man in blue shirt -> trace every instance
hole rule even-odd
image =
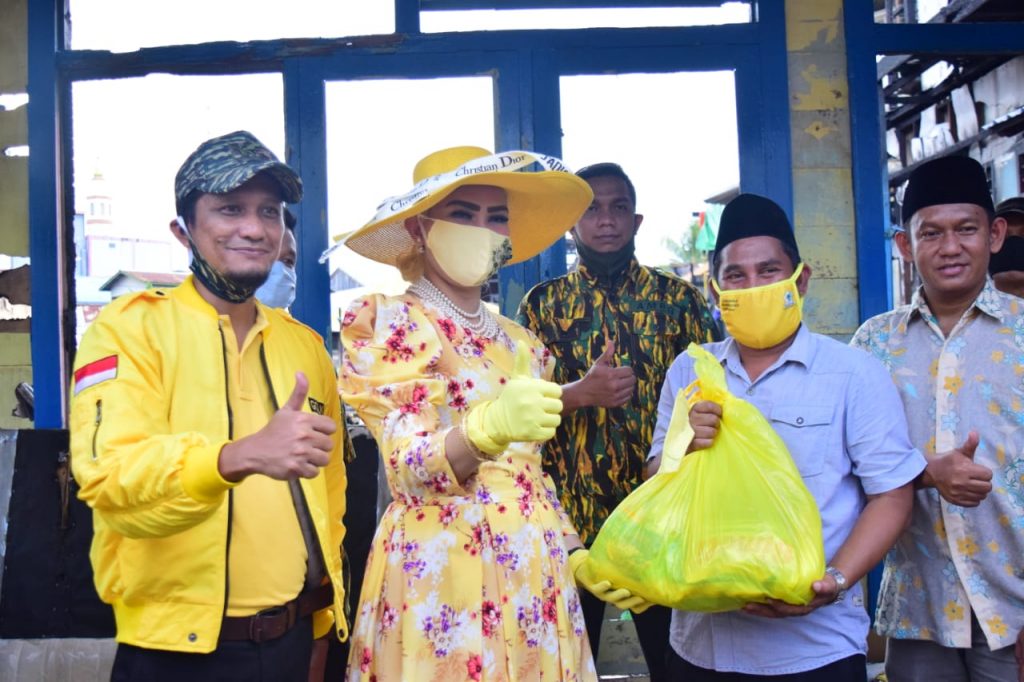
[[[811,270],[801,259],[787,216],[777,204],[763,197],[744,193],[729,203],[723,213],[713,258],[714,289],[730,339],[704,346],[723,363],[730,391],[759,408],[785,443],[821,512],[825,556],[828,562],[827,572],[811,585],[816,597],[806,606],[771,600],[724,613],[673,612],[668,666],[673,678],[693,682],[741,679],[736,676],[787,676],[787,680],[862,682],[866,677],[866,639],[869,623],[858,581],[883,558],[910,518],[913,481],[926,464],[922,455],[911,445],[900,399],[883,365],[865,353],[808,330],[800,318]],[[671,366],[662,391],[648,469],[656,471],[677,393],[696,378],[691,359],[682,353]],[[708,448],[717,434],[722,407],[703,400],[689,411],[694,437],[686,452]]]

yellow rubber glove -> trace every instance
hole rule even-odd
[[[589,556],[589,551],[585,549],[580,549],[572,552],[568,558],[569,567],[577,584],[585,588],[592,594],[603,601],[611,603],[622,611],[631,610],[636,613],[641,613],[649,608],[652,604],[639,596],[635,596],[628,590],[624,588],[614,589],[609,580],[596,580],[585,565]]]
[[[530,350],[524,340],[517,343],[514,372],[497,399],[479,404],[468,413],[464,422],[467,437],[481,451],[490,455],[498,455],[512,442],[542,442],[552,438],[561,420],[562,403],[560,399],[562,389],[557,384],[531,377],[529,360]]]

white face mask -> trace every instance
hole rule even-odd
[[[432,224],[426,235],[426,245],[434,259],[452,281],[466,287],[480,286],[490,278],[503,265],[511,259],[512,253],[510,240],[507,236],[501,235],[488,228],[464,225],[439,219],[427,218]]]
[[[295,297],[297,278],[295,270],[280,261],[275,261],[265,283],[256,290],[255,297],[266,306],[278,308],[288,308],[293,302]]]

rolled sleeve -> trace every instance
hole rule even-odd
[[[884,366],[865,352],[863,366],[852,375],[847,402],[846,440],[854,474],[858,477],[866,495],[880,494],[895,489],[912,481],[924,470],[926,463],[924,456],[911,443],[903,405],[897,390]]]

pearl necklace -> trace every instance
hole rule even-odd
[[[480,302],[476,312],[470,313],[457,306],[449,297],[425,277],[422,277],[408,287],[407,292],[417,295],[423,301],[478,336],[495,339],[502,330],[497,321],[484,304]]]

